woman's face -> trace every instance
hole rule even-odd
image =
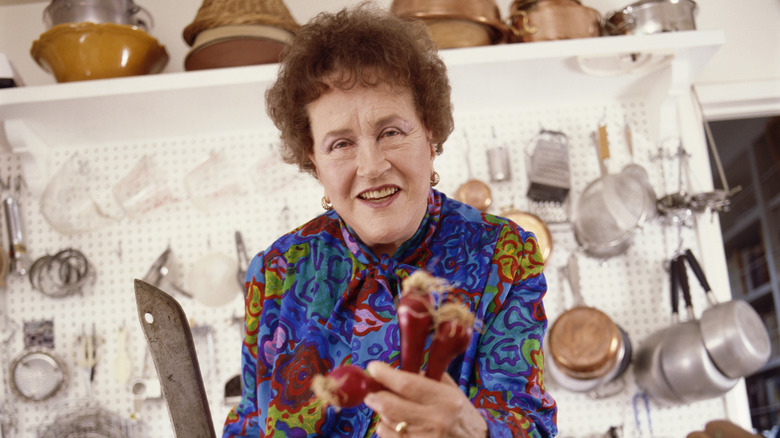
[[[391,254],[416,232],[425,214],[435,153],[434,147],[429,140],[430,136],[418,116],[409,91],[398,92],[386,84],[375,87],[356,86],[348,90],[334,88],[308,105],[313,141],[313,151],[310,157],[316,168],[317,177],[323,186],[325,194],[339,215],[376,254]]]

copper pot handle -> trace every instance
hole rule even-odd
[[[520,37],[531,34],[536,33],[538,29],[535,26],[529,25],[529,21],[527,12],[523,10],[513,12],[510,16],[508,26],[510,30],[515,36]],[[522,25],[520,29],[516,27],[514,22],[516,17],[522,17]]]

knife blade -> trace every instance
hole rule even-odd
[[[160,382],[163,395],[169,412],[169,416],[177,438],[215,438],[216,434],[213,423],[198,361],[190,327],[183,309],[175,299],[160,289],[139,279],[135,279],[134,285],[138,314]]]

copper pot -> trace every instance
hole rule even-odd
[[[605,314],[596,308],[580,305],[568,310],[555,320],[549,332],[550,352],[559,367],[569,376],[581,379],[597,379],[605,376],[618,366],[621,349],[625,349],[624,337],[616,324]]]
[[[553,241],[551,233],[544,221],[537,216],[531,213],[518,210],[519,209],[510,208],[502,211],[499,215],[511,220],[527,231],[533,232],[537,241],[544,261],[548,261],[553,249]]]
[[[454,199],[469,205],[483,212],[486,212],[492,203],[492,193],[490,187],[482,181],[477,179],[470,179],[462,184],[461,184],[454,195]]]
[[[391,12],[399,17],[422,19],[431,31],[433,40],[440,49],[445,48],[474,46],[496,44],[503,42],[506,34],[506,27],[501,19],[499,10],[494,0],[394,0],[389,8]]]
[[[509,42],[529,42],[594,37],[602,36],[602,18],[599,12],[592,8],[583,6],[578,0],[514,0],[510,7],[509,28],[508,38]]]

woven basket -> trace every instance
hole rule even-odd
[[[278,27],[293,32],[297,30],[299,25],[291,15],[288,9],[282,0],[204,0],[193,22],[184,28],[183,37],[187,44],[192,46],[198,33],[204,30],[227,25],[246,25],[257,24]]]

